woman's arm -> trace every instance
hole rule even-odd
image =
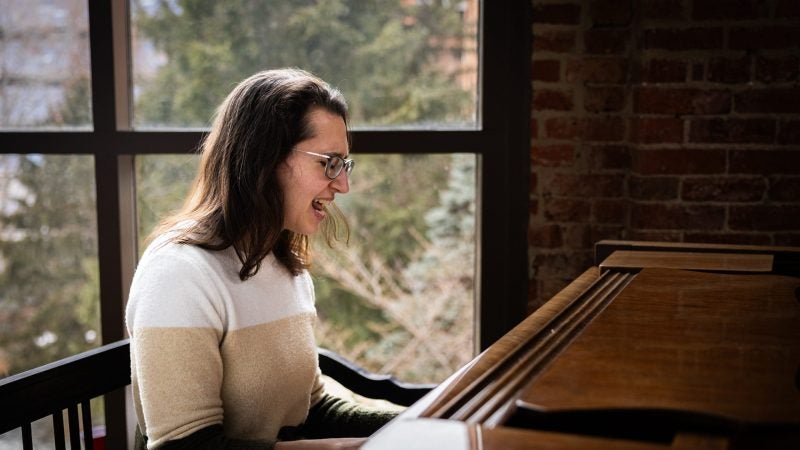
[[[357,437],[368,437],[398,415],[398,411],[391,411],[368,407],[344,400],[330,394],[324,394],[320,400],[310,409],[308,417],[305,422],[298,430],[298,434],[306,438]]]

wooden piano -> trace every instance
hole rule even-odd
[[[754,449],[775,448],[800,449],[800,248],[604,241],[595,245],[596,264],[477,357],[368,440],[363,449],[584,449]]]

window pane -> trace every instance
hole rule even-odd
[[[87,128],[91,126],[91,100],[87,2],[83,0],[0,0],[0,129]]]
[[[322,242],[312,242],[316,251],[312,273],[315,283],[320,321],[317,328],[319,344],[340,353],[373,371],[390,372],[404,381],[429,382],[441,381],[473,356],[473,324],[475,261],[475,155],[454,154],[450,155],[353,155],[358,164],[351,177],[351,193],[337,197],[337,203],[352,225],[350,243],[330,249]],[[140,237],[148,236],[159,216],[180,206],[194,173],[198,157],[186,155],[176,156],[137,156],[137,194]]]
[[[317,329],[318,341],[321,346],[334,350],[374,372],[389,373],[406,382],[440,382],[473,357],[474,328],[475,246],[475,155],[452,154],[448,155],[357,155],[357,168],[353,174],[350,194],[338,198],[337,202],[352,226],[350,244],[328,249],[322,241],[314,244],[319,251],[312,269],[317,293],[317,307],[320,320]]]
[[[0,376],[15,374],[95,347],[100,344],[99,298],[94,167],[92,157],[77,155],[0,155],[0,288]]]
[[[454,1],[351,0],[347,1],[272,1],[248,0],[226,1],[169,1],[139,0],[132,3],[132,34],[135,108],[134,123],[135,127],[202,127],[207,125],[214,110],[236,82],[262,69],[292,66],[309,70],[341,89],[352,106],[352,122],[355,127],[422,128],[476,128],[478,0]]]
[[[171,212],[180,208],[188,193],[199,163],[199,155],[183,154],[179,155],[135,155],[137,216],[138,224],[138,246],[140,256],[146,247],[149,234],[153,231],[158,222]]]

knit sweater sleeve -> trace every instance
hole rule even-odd
[[[299,428],[298,433],[302,437],[311,439],[341,437],[365,437],[369,436],[398,415],[398,412],[368,407],[344,400],[333,395],[326,393],[321,398],[310,410],[305,423]]]
[[[324,394],[319,402],[310,409],[306,423],[295,429],[288,428],[283,430],[281,438],[286,440],[299,439],[313,439],[343,437],[367,437],[397,416],[398,412],[370,408],[346,401],[330,394]],[[274,448],[274,442],[237,440],[226,437],[221,426],[215,425],[197,431],[183,438],[167,442],[158,449],[171,450],[198,449],[196,450],[270,450]],[[137,428],[135,450],[144,450],[147,446],[147,442]]]
[[[219,347],[223,332],[221,308],[212,300],[218,296],[211,285],[205,281],[209,275],[192,261],[172,255],[137,269],[127,313],[129,332],[131,336],[132,382],[136,399],[137,415],[152,449],[170,440],[179,439],[210,426],[223,424],[223,412],[220,392],[223,376],[223,365]]]

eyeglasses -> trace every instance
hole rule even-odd
[[[355,163],[354,159],[345,159],[335,155],[328,155],[305,151],[297,150],[296,151],[310,155],[325,158],[327,159],[325,166],[325,176],[332,180],[336,179],[344,169],[349,178],[353,170]]]

